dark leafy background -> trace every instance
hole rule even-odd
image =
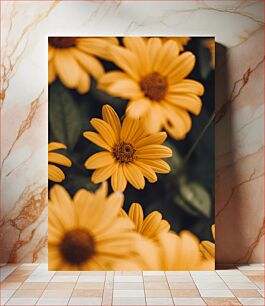
[[[172,159],[167,159],[173,171],[169,174],[163,175],[158,174],[158,181],[153,184],[147,182],[144,190],[138,191],[129,184],[125,191],[125,209],[127,210],[132,202],[139,202],[143,207],[145,215],[157,209],[171,225],[171,229],[178,232],[184,229],[191,231],[201,239],[212,240],[210,228],[214,221],[214,127],[212,120],[214,109],[214,71],[211,65],[211,57],[209,49],[205,47],[204,38],[192,38],[184,49],[193,52],[196,56],[196,65],[189,77],[202,83],[205,87],[205,93],[202,98],[203,104],[202,110],[199,116],[192,116],[192,129],[184,140],[178,141],[168,137],[166,142],[172,149],[174,153]],[[90,181],[92,171],[85,169],[84,162],[90,156],[101,149],[83,137],[82,132],[93,129],[89,121],[95,117],[101,118],[101,109],[104,104],[112,105],[121,118],[125,112],[127,101],[110,96],[97,89],[94,79],[91,88],[87,94],[79,95],[75,90],[71,90],[63,86],[58,79],[49,87],[49,142],[58,141],[67,145],[68,149],[61,152],[66,155],[72,160],[73,164],[71,168],[62,167],[67,177],[61,184],[73,195],[80,188],[85,188],[93,191],[99,187]],[[111,62],[102,61],[106,70],[118,69]],[[49,181],[49,189],[54,184]]]

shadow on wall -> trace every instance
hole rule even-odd
[[[218,129],[218,124],[226,114],[228,110],[229,106],[229,99],[228,86],[229,82],[228,78],[227,55],[227,49],[222,45],[216,42],[215,47],[216,57],[215,84],[215,110],[216,114],[215,121],[215,164],[215,195],[216,193],[215,202],[215,213],[216,235],[216,250],[216,263],[223,263],[222,257],[224,244],[223,246],[221,242],[222,240],[220,238],[222,234],[222,229],[224,225],[225,227],[224,220],[219,219],[219,215],[223,207],[222,198],[218,197],[219,184],[226,182],[221,182],[218,174],[219,164],[219,160],[217,157],[222,150],[223,141],[225,141],[227,147],[231,147],[232,145],[231,120],[229,120],[227,125],[223,129]],[[235,176],[235,173],[231,173],[231,175]]]
[[[216,264],[229,263],[233,263],[233,249],[229,246],[232,246],[241,250],[246,249],[245,240],[241,233],[241,228],[244,224],[239,216],[240,216],[240,205],[234,206],[233,209],[233,215],[238,217],[233,219],[233,230],[231,227],[231,220],[228,220],[222,213],[223,211],[232,199],[233,189],[230,182],[233,182],[233,187],[240,183],[240,178],[237,169],[233,165],[235,158],[234,153],[236,144],[233,130],[231,104],[232,104],[234,97],[234,90],[229,88],[230,83],[228,70],[229,66],[227,54],[227,48],[220,44],[216,43],[216,57],[215,110],[216,113],[215,120],[215,190],[216,197],[215,204],[216,241]],[[229,165],[229,171],[230,181],[223,179],[220,169]],[[229,232],[229,228],[234,231],[238,231],[230,236],[226,234]],[[232,241],[235,236],[239,239]]]

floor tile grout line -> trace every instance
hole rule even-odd
[[[105,290],[106,280],[108,271],[106,271],[104,275],[105,275],[104,281],[104,285],[101,298],[101,306],[103,305],[103,301]],[[113,290],[112,291],[113,293]]]
[[[199,293],[201,298],[206,304],[207,306],[207,303],[204,298],[204,297],[201,296],[201,293],[199,288],[196,283],[196,281],[191,273],[189,272],[191,274],[191,278],[192,278],[195,285]],[[234,295],[231,291],[230,289],[225,282],[216,271],[218,270],[214,270],[213,272],[215,272],[215,276],[216,274],[225,285],[227,287],[227,291],[228,290]],[[218,290],[220,289],[215,289]]]
[[[81,273],[79,273],[77,279],[76,279],[74,287],[71,289],[72,291],[68,299],[67,304],[68,306],[69,304],[69,303],[72,297],[73,293],[73,292],[75,289],[78,282],[79,278],[81,275]]]
[[[70,290],[72,290],[71,294],[68,298],[67,303],[68,306],[70,301],[70,300],[72,296],[74,289],[74,288]]]
[[[234,295],[234,292],[233,294],[238,302],[242,305],[243,305],[240,301],[238,297]],[[235,269],[243,274],[238,268],[239,267],[235,266]],[[232,293],[231,289],[232,291],[232,289],[229,288]]]
[[[143,283],[144,293],[145,305],[147,305],[147,301],[146,292],[145,283],[144,274],[142,270],[142,277]]]
[[[173,297],[169,283],[166,272],[164,272],[168,286],[170,294],[173,304],[174,305],[175,305],[174,298]]]
[[[111,302],[111,306],[113,304],[113,300],[114,294],[113,295],[114,291],[115,277],[114,279],[115,275],[115,274],[113,271],[112,285],[112,292],[111,296],[112,296]]]

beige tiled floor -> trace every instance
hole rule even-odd
[[[146,305],[150,306],[163,305],[257,305],[264,305],[264,265],[262,264],[223,267],[216,271],[202,272],[193,271],[187,272],[171,272],[155,271],[133,272],[52,272],[47,270],[47,264],[25,264],[19,265],[9,264],[1,266],[1,305],[87,305]]]

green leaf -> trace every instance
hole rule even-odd
[[[73,149],[81,133],[82,124],[81,119],[81,113],[79,109],[72,96],[67,89],[63,87],[61,83],[56,82],[50,86],[49,107],[49,115],[50,127],[53,134],[57,141],[64,143],[70,150]]]
[[[179,188],[180,196],[183,200],[182,203],[177,197],[176,201],[176,205],[177,204],[183,208],[188,212],[194,211],[194,214],[198,213],[206,217],[210,217],[211,209],[211,199],[208,193],[200,184],[193,182],[185,182],[187,183],[180,184]]]
[[[188,205],[190,204],[188,203],[179,195],[177,195],[174,199],[174,203],[181,208],[187,213],[190,215],[196,216],[200,216],[200,213],[196,210],[193,209],[192,206]]]
[[[177,149],[167,140],[162,144],[168,147],[172,150],[172,157],[167,159],[166,162],[170,165],[171,169],[171,170],[170,174],[173,175],[179,174],[182,171],[183,163],[182,157],[180,155]]]
[[[97,89],[97,84],[94,82],[92,82],[90,90],[90,92],[95,99],[100,103],[104,105],[106,103],[114,107],[124,105],[126,105],[126,101],[125,100],[118,97],[113,96],[98,88]]]

